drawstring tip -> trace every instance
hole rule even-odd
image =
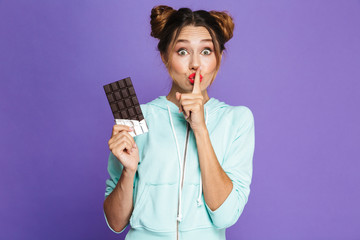
[[[181,222],[182,220],[182,216],[181,215],[177,217],[177,221]]]
[[[203,204],[201,200],[197,200],[197,205],[198,207],[202,205]]]

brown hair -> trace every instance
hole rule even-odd
[[[232,38],[234,27],[233,18],[225,11],[207,11],[203,10],[193,11],[188,8],[181,8],[177,10],[165,5],[154,6],[151,12],[150,20],[151,28],[151,35],[159,40],[158,49],[163,56],[165,56],[165,64],[167,68],[170,60],[167,55],[169,48],[171,50],[183,27],[191,25],[204,27],[208,30],[210,35],[211,35],[215,50],[215,54],[217,62],[216,74],[220,67],[221,55],[225,49],[224,44]],[[214,76],[211,83],[215,77]]]

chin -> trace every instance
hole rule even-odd
[[[190,87],[185,87],[181,88],[181,91],[185,93],[185,92],[188,93],[192,92],[192,87],[188,88]]]

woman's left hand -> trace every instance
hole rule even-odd
[[[192,93],[182,93],[176,92],[176,99],[179,101],[181,108],[178,112],[183,112],[186,120],[188,121],[191,127],[194,132],[199,131],[206,129],[206,126],[204,118],[204,109],[203,96],[201,92],[200,83],[200,66],[196,72]]]

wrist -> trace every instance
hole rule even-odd
[[[207,137],[209,135],[208,130],[205,124],[204,126],[202,126],[198,128],[195,130],[193,130],[195,138],[197,139],[198,138]]]
[[[126,176],[124,177],[134,177],[136,173],[137,170],[126,168],[124,166],[123,170],[123,174]]]

